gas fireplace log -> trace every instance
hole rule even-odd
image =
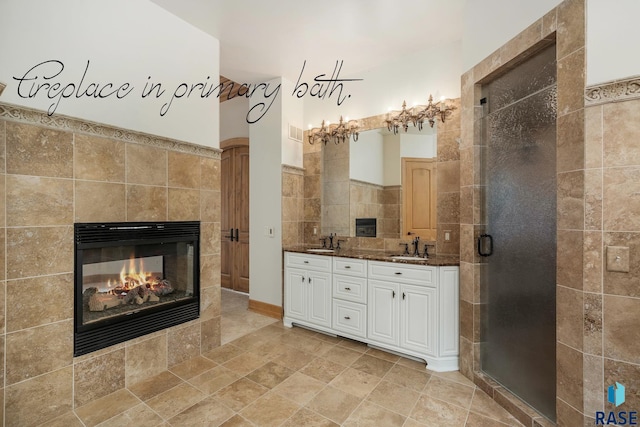
[[[118,298],[118,296],[110,294],[102,294],[96,293],[90,296],[89,303],[89,307],[90,311],[103,311],[110,308],[115,307],[121,304],[122,300]]]

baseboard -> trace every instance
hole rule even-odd
[[[249,299],[248,305],[248,309],[254,312],[273,318],[280,320],[283,318],[283,312],[282,307],[262,302]]]

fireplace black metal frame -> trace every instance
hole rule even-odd
[[[200,221],[176,221],[172,222],[84,223],[74,223],[75,264],[74,273],[74,356],[78,356],[199,318],[200,314]],[[83,297],[82,282],[83,250],[111,246],[143,244],[175,243],[176,242],[192,242],[194,250],[193,257],[193,296],[137,311],[132,311],[120,316],[111,317],[84,325],[82,323]]]

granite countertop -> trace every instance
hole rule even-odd
[[[289,252],[294,252],[317,255],[333,256],[361,259],[419,265],[440,266],[459,266],[459,256],[451,255],[430,255],[428,259],[420,257],[411,260],[405,259],[391,259],[392,256],[402,255],[402,251],[394,252],[386,252],[378,250],[350,249],[339,249],[332,252],[321,253],[308,251],[311,249],[322,249],[318,246],[302,245],[284,247],[283,250]]]

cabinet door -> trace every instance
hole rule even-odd
[[[437,300],[436,289],[427,287],[408,285],[400,285],[401,299],[401,321],[400,346],[409,349],[437,357],[436,351],[437,335]]]
[[[309,293],[309,306],[308,321],[327,327],[331,327],[331,307],[332,303],[331,288],[331,274],[320,272],[308,272],[307,284]]]
[[[398,345],[399,341],[399,301],[398,284],[373,280],[369,280],[368,285],[368,335],[369,339],[388,344]]]
[[[286,268],[285,273],[285,316],[298,319],[305,320],[307,316],[308,308],[307,310],[308,289],[307,276],[306,271],[292,268]]]

